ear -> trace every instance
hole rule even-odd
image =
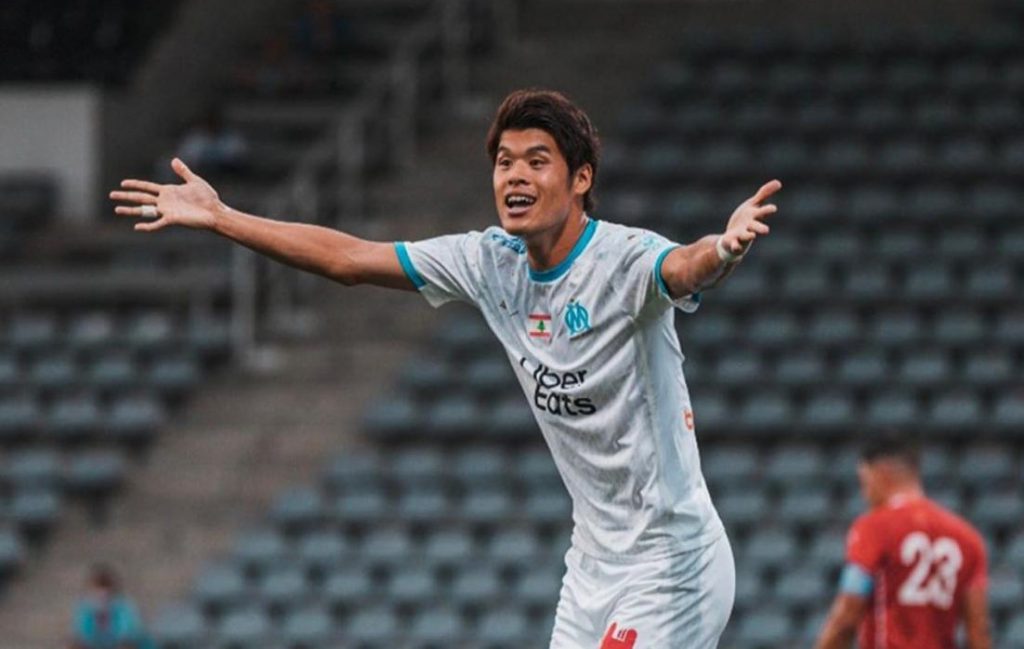
[[[593,178],[593,171],[592,167],[589,163],[585,163],[575,172],[572,184],[572,190],[574,194],[581,196],[585,195],[592,188]]]

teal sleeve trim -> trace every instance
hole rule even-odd
[[[874,583],[873,579],[861,566],[851,563],[847,563],[844,568],[840,580],[840,590],[842,593],[854,595],[862,597],[869,597],[872,593],[874,589]]]
[[[596,230],[598,221],[593,219],[588,219],[587,225],[567,257],[563,261],[553,268],[542,271],[536,271],[528,267],[528,273],[531,280],[539,282],[551,282],[563,276],[587,246],[593,237]]]
[[[655,262],[653,270],[657,285],[663,294],[671,299],[671,295],[662,275],[662,264],[667,255],[673,250],[680,247],[678,244],[673,244],[663,250],[658,256]]]
[[[427,285],[425,281],[415,268],[409,255],[406,247],[406,243],[396,241],[394,245],[399,262],[405,274],[417,289],[420,289]]]

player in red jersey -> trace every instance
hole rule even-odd
[[[847,559],[838,594],[817,643],[817,649],[848,649],[857,634],[860,649],[954,649],[958,622],[964,621],[968,649],[991,649],[991,640],[987,601],[987,562],[983,538],[969,523],[925,497],[919,474],[917,449],[909,442],[892,435],[870,442],[862,452],[858,472],[862,493],[871,510],[856,519],[847,538]]]

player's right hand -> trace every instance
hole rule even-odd
[[[138,231],[152,232],[170,225],[178,225],[199,229],[213,229],[218,211],[226,209],[212,186],[202,178],[194,173],[178,158],[174,158],[170,166],[184,182],[180,184],[160,184],[142,180],[126,179],[121,182],[121,190],[112,191],[109,196],[113,200],[126,203],[115,207],[115,214],[134,217],[145,217],[144,206],[154,206],[156,210],[155,220],[136,223],[134,229]]]

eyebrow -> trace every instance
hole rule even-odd
[[[546,145],[543,144],[530,147],[526,150],[525,155],[530,155],[536,153],[551,153],[551,149]],[[509,155],[513,153],[507,146],[500,146],[498,149],[498,154],[503,153]]]

